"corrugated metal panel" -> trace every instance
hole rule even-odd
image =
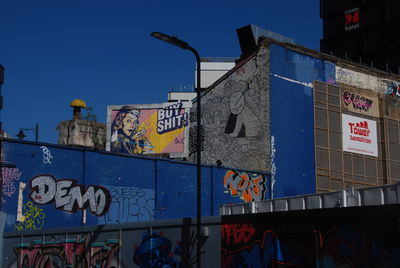
[[[331,208],[344,207],[367,206],[394,204],[399,204],[400,190],[400,183],[395,183],[397,184],[359,189],[353,189],[342,191],[320,194],[299,196],[287,198],[283,198],[242,204],[228,205],[224,205],[220,207],[220,215],[229,215],[246,214],[283,211],[302,210]]]

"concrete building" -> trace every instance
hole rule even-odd
[[[400,115],[398,86],[399,76],[308,49],[291,43],[284,43],[271,39],[263,38],[251,55],[247,52],[235,67],[207,89],[202,95],[202,132],[204,140],[202,158],[205,164],[221,163],[226,166],[259,170],[271,170],[272,197],[280,197],[325,192],[345,189],[381,185],[398,181],[400,172],[400,154],[399,123]],[[194,161],[196,146],[195,135],[192,135],[190,153]],[[192,133],[196,133],[196,119],[191,117]]]
[[[76,99],[71,102],[70,106],[73,108],[73,116],[72,120],[65,120],[59,123],[57,127],[59,134],[58,144],[65,145],[71,145],[87,147],[94,148],[98,150],[104,150],[106,146],[106,124],[102,123],[96,121],[95,115],[90,112],[87,114],[86,118],[81,118],[81,109],[86,108],[86,104],[83,100]]]

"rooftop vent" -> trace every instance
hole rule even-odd
[[[240,45],[243,55],[247,55],[253,53],[258,47],[258,41],[261,36],[267,37],[275,40],[280,42],[289,43],[294,43],[293,39],[273,32],[254,25],[248,25],[241,28],[237,29],[237,33]]]

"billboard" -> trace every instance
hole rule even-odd
[[[377,134],[377,130],[376,121],[366,119],[345,114],[342,114],[342,120],[343,142],[343,151],[378,157]]]
[[[149,104],[135,105],[130,105],[108,106],[107,119],[107,142],[106,149],[112,152],[130,154],[170,154],[171,157],[184,157],[188,155],[189,117],[191,102],[178,102],[174,103]]]

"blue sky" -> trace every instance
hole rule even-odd
[[[0,62],[5,68],[5,82],[2,88],[4,107],[0,114],[3,127],[10,135],[15,136],[20,128],[34,128],[37,122],[40,128],[39,141],[57,144],[58,134],[56,127],[60,121],[72,119],[72,110],[68,104],[75,98],[83,99],[94,110],[99,122],[105,122],[107,105],[159,103],[167,101],[167,93],[174,87],[194,84],[195,59],[191,53],[157,40],[150,36],[150,32],[157,31],[177,36],[198,50],[202,57],[239,57],[241,52],[235,30],[250,23],[284,35],[293,38],[295,42],[311,49],[319,50],[319,41],[322,37],[322,22],[319,17],[319,0],[241,1],[221,1],[215,0],[189,1],[77,0],[0,0]],[[26,140],[34,140],[34,131],[28,132]]]

